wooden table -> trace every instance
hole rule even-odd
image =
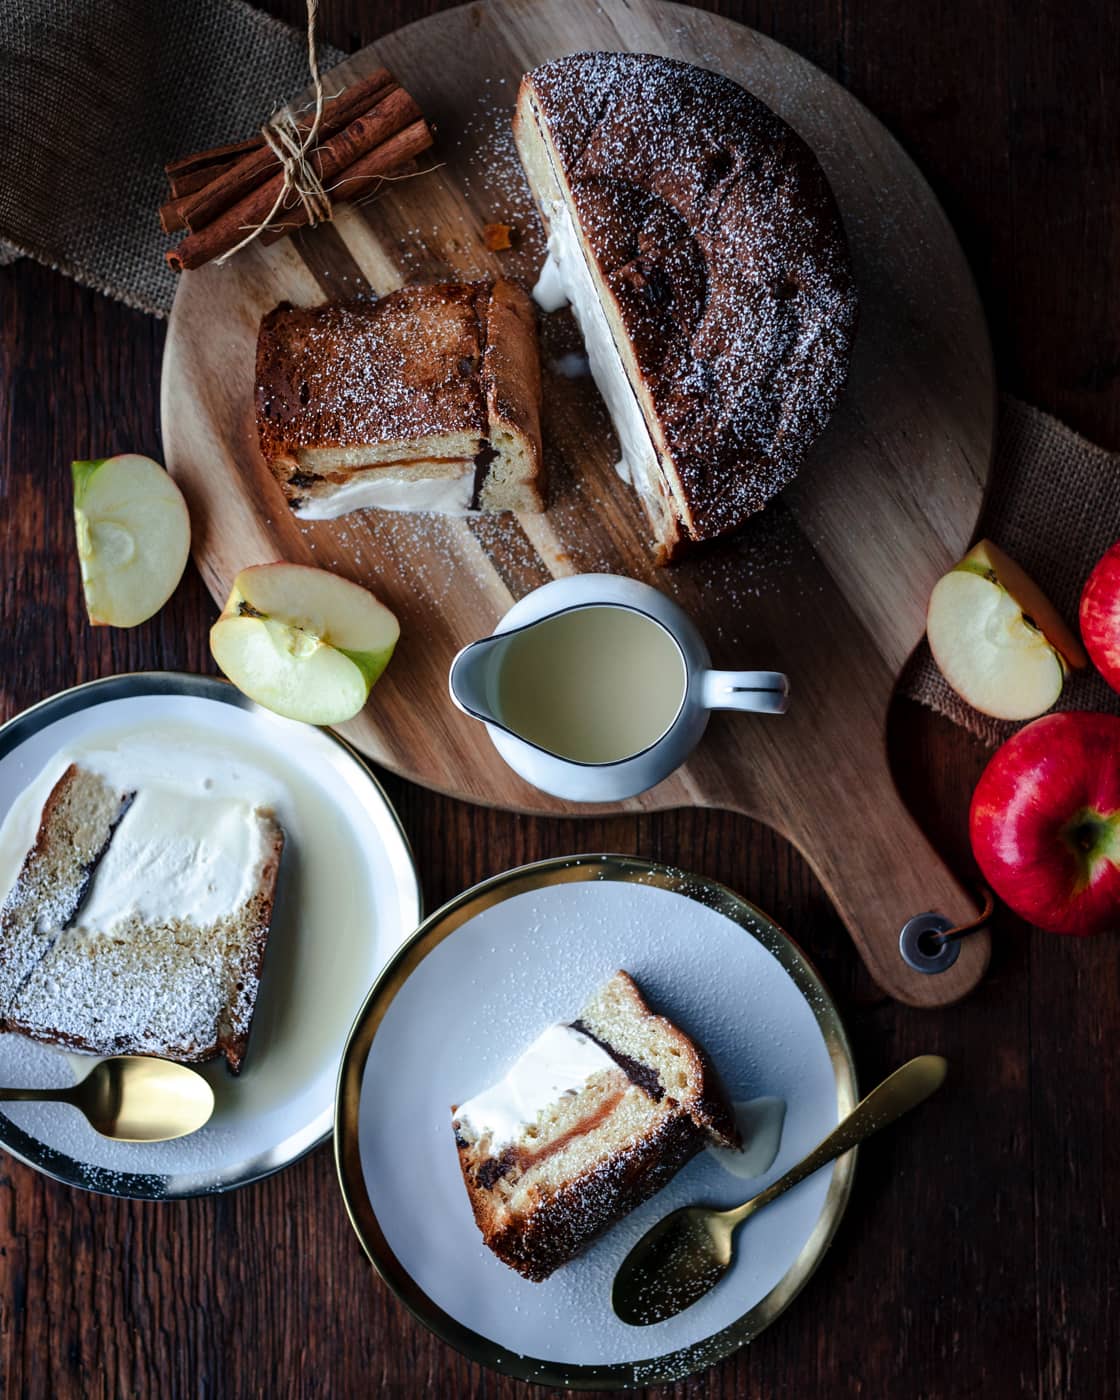
[[[429,908],[477,879],[519,862],[587,848],[635,851],[723,879],[770,911],[818,962],[844,1012],[865,1085],[914,1052],[942,1051],[953,1063],[949,1085],[912,1123],[864,1148],[851,1206],[828,1257],[796,1305],[747,1351],[666,1395],[729,1397],[1110,1397],[1120,1388],[1120,1182],[1115,1145],[1120,1133],[1120,939],[1068,942],[1001,920],[989,978],[967,1002],[947,1012],[919,1013],[882,999],[801,860],[770,832],[741,818],[685,811],[655,817],[575,821],[530,820],[458,804],[386,777],[416,851]],[[155,1206],[82,1195],[0,1157],[0,1377],[9,1396],[264,1396],[508,1397],[528,1389],[480,1370],[435,1340],[391,1298],[366,1265],[343,1211],[327,1147],[281,1175],[225,1198]],[[1120,447],[1120,162],[1120,8],[1041,1],[1026,9],[1005,0],[961,6],[886,6],[879,0],[787,0],[781,5],[731,1],[710,6],[776,36],[846,83],[896,134],[928,175],[959,231],[989,313],[1002,384],[1107,446]],[[158,388],[163,326],[26,261],[0,271],[0,519],[4,653],[0,718],[67,685],[115,672],[156,667],[212,672],[205,633],[216,612],[193,570],[160,616],[131,632],[89,629],[84,616],[70,517],[69,459],[132,449],[160,456]],[[899,787],[939,848],[967,875],[966,804],[985,754],[960,731],[898,701],[890,741]],[[320,0],[324,37],[350,50],[439,4]],[[269,0],[277,15],[299,21],[303,0]]]

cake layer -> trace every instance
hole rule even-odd
[[[125,784],[111,784],[73,764],[64,771],[46,798],[34,843],[22,861],[0,908],[0,1027],[22,985],[50,947],[58,931],[71,923],[90,885],[97,862],[102,858],[114,831],[135,796],[135,788]]]
[[[506,1263],[531,1280],[541,1280],[656,1190],[707,1143],[739,1146],[731,1110],[709,1064],[694,1044],[670,1022],[650,1012],[633,980],[620,971],[598,992],[575,1023],[551,1026],[525,1051],[499,1083],[466,1101],[453,1114],[462,1173],[475,1216],[487,1245]]]
[[[790,480],[830,415],[846,378],[857,301],[844,234],[828,183],[807,145],[766,106],[722,75],[672,60],[638,53],[584,53],[561,58],[530,72],[522,81],[515,121],[517,147],[549,234],[551,261],[542,291],[560,287],[581,320],[593,369],[616,422],[629,475],[642,494],[664,560],[689,544],[733,530]],[[637,404],[652,446],[651,456],[637,431],[623,381]],[[603,331],[596,301],[610,337],[605,354],[595,352]]]
[[[559,186],[552,182],[550,195],[541,183],[539,198],[548,225],[547,258],[532,294],[543,311],[550,312],[569,304],[582,334],[592,377],[603,399],[619,441],[620,455],[614,469],[621,479],[634,488],[652,522],[657,540],[673,543],[668,553],[674,552],[681,532],[638,397],[630,383],[597,289],[590,273],[571,214],[560,195]],[[548,172],[541,179],[554,180]]]

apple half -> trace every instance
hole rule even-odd
[[[134,453],[104,459],[73,462],[74,512],[81,577],[90,623],[128,628],[148,620],[166,603],[181,579],[188,558],[190,542],[190,518],[183,495],[166,471],[155,461]]]
[[[249,567],[238,573],[222,614],[209,632],[212,656],[226,676],[251,699],[285,717],[320,725],[338,724],[357,715],[389,661],[400,634],[396,616],[364,588],[324,569],[279,562]]]
[[[975,709],[1002,720],[1026,720],[1040,715],[1059,699],[1068,670],[1084,668],[1088,661],[1082,646],[1043,593],[1018,564],[988,540],[982,540],[932,589],[927,616],[927,635],[933,656],[949,684]]]

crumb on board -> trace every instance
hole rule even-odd
[[[485,224],[483,228],[484,239],[486,247],[489,251],[494,252],[510,250],[513,246],[513,238],[514,230],[511,225],[499,222]]]

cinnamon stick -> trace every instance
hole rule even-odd
[[[224,168],[228,167],[245,154],[261,148],[264,144],[263,136],[258,133],[244,141],[217,146],[179,158],[166,164],[164,168],[168,178],[172,196],[178,198],[200,188]]]
[[[158,213],[162,230],[169,234],[187,228],[182,213],[187,197],[211,182],[231,168],[233,161],[218,164],[211,168],[197,171],[188,176],[176,178],[177,194],[175,185],[172,189],[173,197],[160,206]]]
[[[433,145],[433,134],[426,121],[420,118],[341,171],[331,183],[328,191],[332,198],[352,204],[375,190],[389,174],[398,170]],[[282,223],[277,223],[262,235],[259,241],[269,246],[297,227],[307,225],[307,214],[302,203],[284,214]]]
[[[355,120],[317,148],[311,159],[321,182],[328,187],[343,171],[421,119],[419,108],[403,89],[394,88],[369,112]],[[277,171],[275,175],[247,193],[209,223],[192,231],[178,246],[165,254],[169,265],[176,271],[198,267],[235,247],[249,231],[261,224],[274,205],[284,186],[283,171]],[[294,206],[282,215],[285,223],[302,222]]]
[[[158,212],[161,229],[168,234],[184,229],[185,225],[181,212],[183,198],[173,198],[161,205]]]
[[[194,193],[203,188],[232,167],[234,159],[223,162],[216,162],[212,165],[180,175],[175,175],[169,178],[170,199],[168,205],[175,204],[186,196]]]
[[[260,147],[242,156],[224,173],[195,193],[187,195],[177,211],[183,225],[194,235],[244,200],[248,193],[277,175],[279,163],[273,151],[263,143]],[[320,145],[379,100],[380,96],[399,89],[388,70],[378,69],[368,77],[342,90],[339,95],[325,100],[317,140]],[[314,115],[306,112],[296,122],[302,138],[310,130]],[[266,212],[270,202],[264,206]]]

